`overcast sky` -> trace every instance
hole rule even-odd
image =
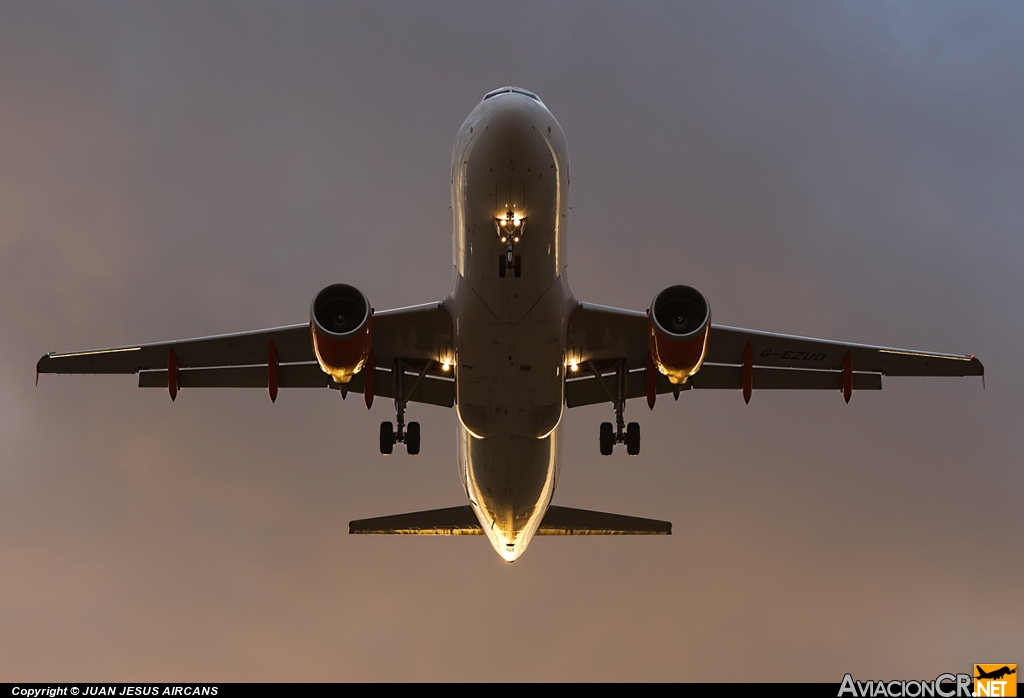
[[[0,5],[0,672],[2,680],[811,680],[929,678],[982,662],[1024,662],[1024,378],[1019,357],[1024,335],[1024,9],[1019,3],[275,3],[8,2]],[[264,391],[183,391],[173,405],[164,391],[139,390],[134,376],[44,376],[34,388],[34,362],[45,352],[170,339],[304,322],[314,293],[331,282],[353,283],[380,309],[442,298],[451,284],[449,165],[454,132],[487,90],[511,83],[538,92],[567,133],[571,161],[570,282],[579,299],[642,310],[663,286],[687,282],[706,293],[718,324],[978,356],[986,364],[987,390],[978,379],[886,379],[881,393],[782,393],[696,392],[626,409],[643,424],[643,455],[600,457],[597,426],[613,414],[606,405],[566,412],[564,465],[555,503],[673,521],[669,538],[540,538],[514,566],[501,561],[484,538],[349,537],[349,519],[464,504],[455,461],[455,414],[441,407],[411,406],[423,429],[422,456],[379,456],[375,429],[394,414],[387,399],[368,410],[334,391],[284,390],[273,406]]]

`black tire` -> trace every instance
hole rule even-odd
[[[605,422],[600,425],[600,451],[602,456],[608,456],[612,454],[614,446],[614,436],[613,425],[609,422]]]
[[[407,426],[405,442],[408,455],[418,455],[420,451],[420,427],[419,423],[414,421],[409,423]]]
[[[380,451],[382,455],[392,455],[395,442],[394,428],[391,422],[382,422],[380,426]]]
[[[627,429],[625,438],[628,455],[635,456],[639,454],[640,450],[640,426],[637,422],[632,422],[627,425]]]
[[[514,274],[515,278],[521,278],[521,256],[516,255],[514,261]]]
[[[506,261],[506,256],[503,254],[499,256],[499,278],[505,278],[506,274],[506,268],[507,264]]]

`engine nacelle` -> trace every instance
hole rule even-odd
[[[345,284],[335,284],[325,288],[316,295],[312,303],[310,313],[310,325],[314,349],[320,367],[338,383],[348,383],[355,374],[361,371],[371,351],[371,331],[372,311],[366,296],[356,288]]]
[[[655,366],[674,384],[681,384],[698,371],[706,356],[711,317],[710,306],[706,298],[693,287],[682,285],[676,285],[667,288],[659,293],[652,302],[649,312],[649,348]]]

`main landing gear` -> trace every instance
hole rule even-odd
[[[417,455],[420,450],[420,426],[418,422],[413,421],[406,426],[399,420],[397,432],[392,422],[385,421],[380,424],[380,450],[383,455],[392,455],[395,443],[405,443],[408,455]]]
[[[640,425],[636,422],[624,423],[624,413],[627,391],[628,369],[625,361],[620,361],[616,367],[615,381],[616,389],[614,393],[606,385],[602,376],[590,365],[591,371],[612,400],[615,411],[615,425],[609,422],[603,422],[600,426],[600,453],[606,457],[612,454],[615,444],[625,444],[628,456],[637,456],[640,451]]]
[[[396,425],[388,421],[382,422],[380,426],[380,452],[384,455],[392,455],[396,443],[405,443],[408,455],[417,455],[420,451],[420,426],[418,422],[405,423],[405,412],[408,398],[420,384],[430,366],[430,361],[424,364],[411,388],[406,391],[405,380],[405,372],[407,367],[401,359],[396,359],[392,371],[392,377],[395,397],[396,417]]]
[[[640,453],[640,425],[636,422],[630,422],[623,433],[621,419],[619,419],[617,431],[610,422],[602,422],[600,429],[600,453],[605,456],[611,455],[615,444],[625,443],[628,455],[635,456]]]

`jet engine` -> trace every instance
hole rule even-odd
[[[354,374],[358,373],[367,361],[371,347],[371,329],[372,311],[366,296],[356,288],[345,284],[335,284],[325,288],[316,295],[312,303],[310,313],[310,326],[315,353],[320,367],[338,383],[348,383]]]
[[[654,298],[649,311],[649,350],[655,366],[674,384],[681,384],[698,371],[706,355],[711,316],[709,302],[700,292],[690,286],[676,285],[664,289]]]

